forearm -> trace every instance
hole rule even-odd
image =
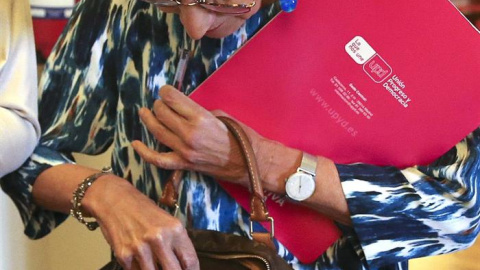
[[[160,208],[150,199],[137,190],[134,186],[125,180],[112,174],[103,174],[89,187],[82,201],[82,212],[87,216],[93,216],[98,223],[106,240],[111,246],[118,260],[125,269],[131,269],[133,260],[143,260],[151,264],[150,269],[154,269],[153,262],[158,262],[165,269],[173,269],[175,265],[185,265],[190,269],[197,269],[198,263],[193,247],[183,226],[180,221]],[[100,171],[73,164],[66,164],[52,167],[46,170],[39,175],[33,187],[33,195],[36,202],[46,208],[67,213],[71,207],[72,193],[85,178]],[[178,256],[173,255],[173,249]],[[167,257],[170,253],[174,256]]]
[[[351,224],[350,215],[337,170],[335,165],[332,160],[319,156],[318,158],[315,182],[316,182],[315,192],[311,197],[300,204],[313,209],[339,222],[346,224]],[[258,149],[256,154],[260,161],[259,164],[262,175],[264,188],[272,192],[279,194],[286,194],[285,189],[285,183],[287,178],[296,171],[300,165],[302,157],[302,152],[296,149],[290,148],[276,142],[267,140],[261,140],[254,149]]]
[[[93,169],[74,164],[64,164],[49,168],[39,175],[33,187],[33,195],[34,199],[37,204],[50,210],[65,213],[69,213],[72,206],[71,202],[73,193],[81,182],[89,176],[99,172],[98,170]],[[129,194],[133,192],[139,193],[130,183],[123,179],[112,174],[106,174],[97,178],[93,184],[88,189],[82,201],[82,212],[88,216],[96,216],[104,210],[108,205],[117,200],[116,195]]]
[[[42,172],[37,178],[33,186],[33,197],[35,202],[39,205],[47,209],[64,213],[68,213],[72,205],[71,203],[72,195],[82,180],[98,171],[74,164],[64,164],[62,165],[54,166]]]

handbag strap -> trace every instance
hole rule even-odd
[[[250,233],[253,239],[275,249],[272,239],[274,235],[274,219],[269,215],[266,204],[257,164],[253,148],[243,128],[234,120],[230,118],[219,115],[218,119],[224,123],[230,132],[231,132],[238,143],[248,168],[249,180],[250,184],[249,188],[251,196],[250,197]],[[175,170],[168,179],[163,191],[162,195],[158,202],[161,205],[166,206],[172,209],[178,210],[178,193],[176,189],[175,183],[179,183],[183,175],[184,171],[182,170]],[[253,231],[253,221],[260,222],[269,222],[271,231],[266,233]]]

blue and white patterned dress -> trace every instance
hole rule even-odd
[[[76,8],[69,24],[48,61],[41,82],[43,93],[40,104],[40,121],[43,132],[41,142],[29,160],[17,171],[1,179],[2,188],[11,196],[19,210],[25,225],[25,233],[32,238],[38,238],[47,234],[65,219],[66,215],[49,211],[35,205],[32,200],[31,188],[39,173],[54,165],[74,162],[70,152],[79,152],[93,155],[101,153],[114,144],[112,163],[116,174],[129,180],[141,191],[154,200],[158,198],[167,172],[143,162],[130,146],[131,140],[141,140],[151,147],[156,147],[156,141],[139,121],[138,110],[142,107],[151,107],[158,94],[158,89],[166,83],[172,83],[179,54],[178,48],[184,45],[185,34],[177,15],[163,13],[150,4],[132,0],[83,0]],[[298,269],[406,269],[408,259],[418,257],[446,253],[466,248],[474,242],[479,230],[479,178],[480,129],[477,129],[442,157],[428,166],[417,166],[400,170],[393,167],[381,167],[363,164],[337,165],[353,222],[353,228],[341,227],[344,235],[323,254],[313,265],[300,264],[295,257],[278,242],[278,253]],[[205,228],[248,235],[248,215],[209,177],[192,172],[187,174],[181,187],[181,218],[196,228]],[[255,15],[237,32],[221,40],[204,38],[194,43],[194,54],[185,77],[185,92],[189,93],[214,71],[242,44],[279,10],[275,5],[263,9]]]

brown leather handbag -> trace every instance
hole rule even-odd
[[[245,133],[239,124],[230,118],[224,117],[217,117],[223,122],[238,141],[247,165],[250,180],[251,204],[250,220],[260,222],[270,222],[271,226],[271,232],[262,233],[254,232],[251,227],[250,232],[253,240],[239,235],[229,234],[208,230],[201,230],[188,228],[187,231],[197,253],[201,270],[208,270],[292,270],[291,266],[278,256],[273,243],[274,221],[269,215],[265,202],[262,186],[259,177],[258,168],[252,147]],[[167,182],[160,200],[158,204],[174,209],[178,209],[178,194],[176,191],[174,183],[182,177],[183,171],[175,171]],[[107,270],[122,269],[114,258],[111,262],[104,266],[101,270]]]

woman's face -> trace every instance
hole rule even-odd
[[[162,11],[170,13],[179,13],[180,19],[188,34],[193,39],[199,39],[205,36],[213,38],[221,38],[229,35],[241,27],[243,23],[260,9],[262,5],[273,3],[276,0],[256,0],[256,5],[247,13],[236,15],[228,14],[224,14],[208,10],[199,5],[189,6],[184,6],[184,5],[172,7],[157,7]],[[228,3],[244,3],[254,0],[222,0]],[[193,0],[185,0],[191,2]]]

